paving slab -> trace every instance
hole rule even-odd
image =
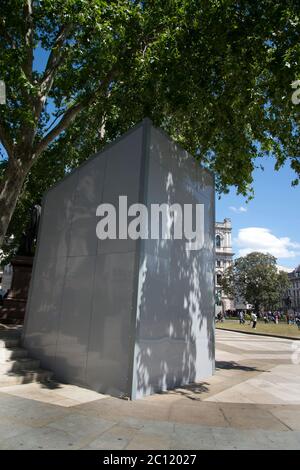
[[[76,439],[83,439],[88,442],[103,433],[107,430],[113,427],[117,423],[112,420],[110,421],[99,418],[89,416],[79,413],[71,413],[61,419],[57,419],[51,422],[47,426],[48,428],[64,431]]]
[[[30,431],[33,429],[31,426],[25,425],[21,423],[17,423],[13,421],[10,419],[4,418],[0,418],[0,443],[4,438],[6,439],[17,436],[19,434]]]
[[[275,338],[248,336],[237,333],[217,330],[216,335],[217,342],[216,361],[216,374],[200,382],[132,402],[103,395],[71,385],[51,383],[46,388],[39,383],[0,388],[0,449],[117,449],[144,450],[243,449],[300,449],[300,366],[292,357],[293,352],[292,341]]]
[[[278,409],[272,409],[271,408],[270,413],[283,423],[283,424],[291,430],[298,431],[300,431],[300,409],[294,409],[290,410],[285,407],[282,407]]]
[[[80,442],[76,442],[73,436],[63,431],[55,429],[50,429],[45,427],[43,428],[34,429],[5,440],[0,441],[0,449],[15,450],[63,450],[76,449],[80,448]]]
[[[48,384],[34,383],[10,386],[1,388],[1,392],[4,393],[15,396],[31,399],[45,403],[50,403],[64,407],[69,406],[75,406],[79,404],[86,403],[104,398],[108,398],[105,395],[73,385],[65,384],[57,384],[53,381]]]

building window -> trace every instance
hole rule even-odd
[[[217,285],[220,285],[222,280],[222,275],[221,274],[217,274]]]
[[[219,260],[218,259],[216,263],[217,267],[221,267],[221,261]]]
[[[217,235],[216,238],[216,247],[219,248],[221,247],[221,239],[220,235]]]

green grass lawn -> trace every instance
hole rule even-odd
[[[252,327],[252,323],[250,326],[248,320],[244,325],[240,325],[238,320],[224,320],[224,323],[216,323],[216,328],[222,328],[234,330],[239,331],[245,331],[255,333],[259,333],[269,335],[276,335],[281,336],[296,337],[300,338],[300,331],[296,325],[288,325],[284,322],[277,324],[272,323],[264,324],[264,322],[258,322],[255,330]]]

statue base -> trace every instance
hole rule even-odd
[[[23,323],[24,319],[28,294],[32,270],[33,261],[33,257],[27,256],[15,256],[11,261],[13,268],[12,284],[7,297],[3,300],[3,305],[0,309],[0,322],[5,323]]]

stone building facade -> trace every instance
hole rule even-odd
[[[225,218],[223,222],[216,222],[215,227],[215,260],[216,264],[215,269],[215,279],[216,301],[216,314],[229,310],[234,309],[234,301],[223,293],[221,286],[221,280],[225,270],[233,263],[232,236],[232,228],[231,219]]]
[[[287,306],[295,312],[300,313],[300,264],[299,266],[292,271],[293,272],[288,273],[288,275],[290,282],[290,286],[287,293],[285,305]]]

